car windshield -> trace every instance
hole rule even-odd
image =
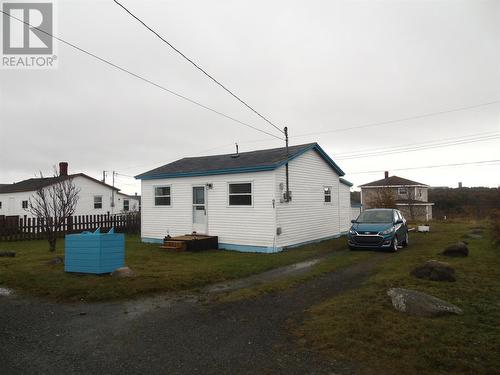
[[[393,212],[390,210],[369,210],[361,213],[356,221],[359,223],[393,223]]]

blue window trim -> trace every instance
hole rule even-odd
[[[281,162],[269,165],[250,167],[231,168],[188,172],[169,173],[157,174],[153,175],[143,174],[134,177],[137,179],[146,180],[159,179],[185,177],[202,176],[226,174],[245,173],[252,172],[269,171],[274,170],[284,165],[294,159],[300,156],[313,148],[330,166],[339,176],[344,176],[345,174],[342,170],[326,153],[317,143],[316,143],[302,149]]]

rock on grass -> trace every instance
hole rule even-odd
[[[117,269],[111,273],[111,276],[116,277],[134,277],[135,275],[135,273],[128,267],[122,267]]]
[[[465,243],[461,242],[457,242],[456,244],[453,244],[445,248],[443,252],[441,254],[445,256],[454,257],[467,257],[469,253],[469,251],[468,247]]]
[[[387,295],[391,298],[393,307],[397,310],[412,316],[425,317],[436,317],[455,314],[455,315],[459,315],[463,313],[461,309],[454,305],[433,296],[420,292],[412,290],[400,288],[392,288],[387,291]]]
[[[456,281],[455,275],[455,271],[448,263],[431,260],[426,262],[422,265],[418,266],[411,271],[409,274],[417,278],[435,281],[445,281],[452,282]]]

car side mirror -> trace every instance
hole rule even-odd
[[[395,224],[403,224],[404,223],[403,220],[400,219],[396,221]]]
[[[357,222],[354,218],[353,220],[352,218],[351,223],[357,223]]]

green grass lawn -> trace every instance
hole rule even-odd
[[[305,246],[275,254],[255,254],[230,251],[210,251],[194,253],[176,253],[159,249],[158,245],[141,243],[139,236],[126,236],[126,263],[137,275],[132,278],[113,278],[108,275],[99,276],[65,273],[62,265],[50,265],[46,263],[55,256],[64,254],[64,241],[59,239],[56,254],[48,252],[48,241],[0,242],[0,251],[17,251],[16,258],[0,258],[0,286],[12,287],[16,292],[30,295],[47,297],[58,300],[73,301],[79,300],[96,301],[130,298],[146,294],[195,289],[211,283],[242,277],[261,272],[277,267],[297,262],[333,251],[345,248],[345,238],[341,238]]]
[[[331,299],[309,309],[303,324],[296,332],[307,345],[334,359],[342,359],[360,366],[359,373],[374,374],[500,374],[500,249],[494,245],[487,231],[483,239],[469,239],[470,256],[466,258],[448,258],[437,254],[448,244],[457,241],[470,229],[471,224],[451,223],[431,223],[432,232],[427,234],[414,233],[411,237],[412,243],[408,249],[395,254],[378,266],[377,271],[361,288]],[[389,287],[402,287],[423,291],[458,305],[465,313],[460,316],[450,316],[431,319],[408,316],[393,309],[386,292]],[[450,263],[456,270],[457,281],[452,283],[421,280],[409,276],[409,271],[415,266],[430,259],[436,259]]]

